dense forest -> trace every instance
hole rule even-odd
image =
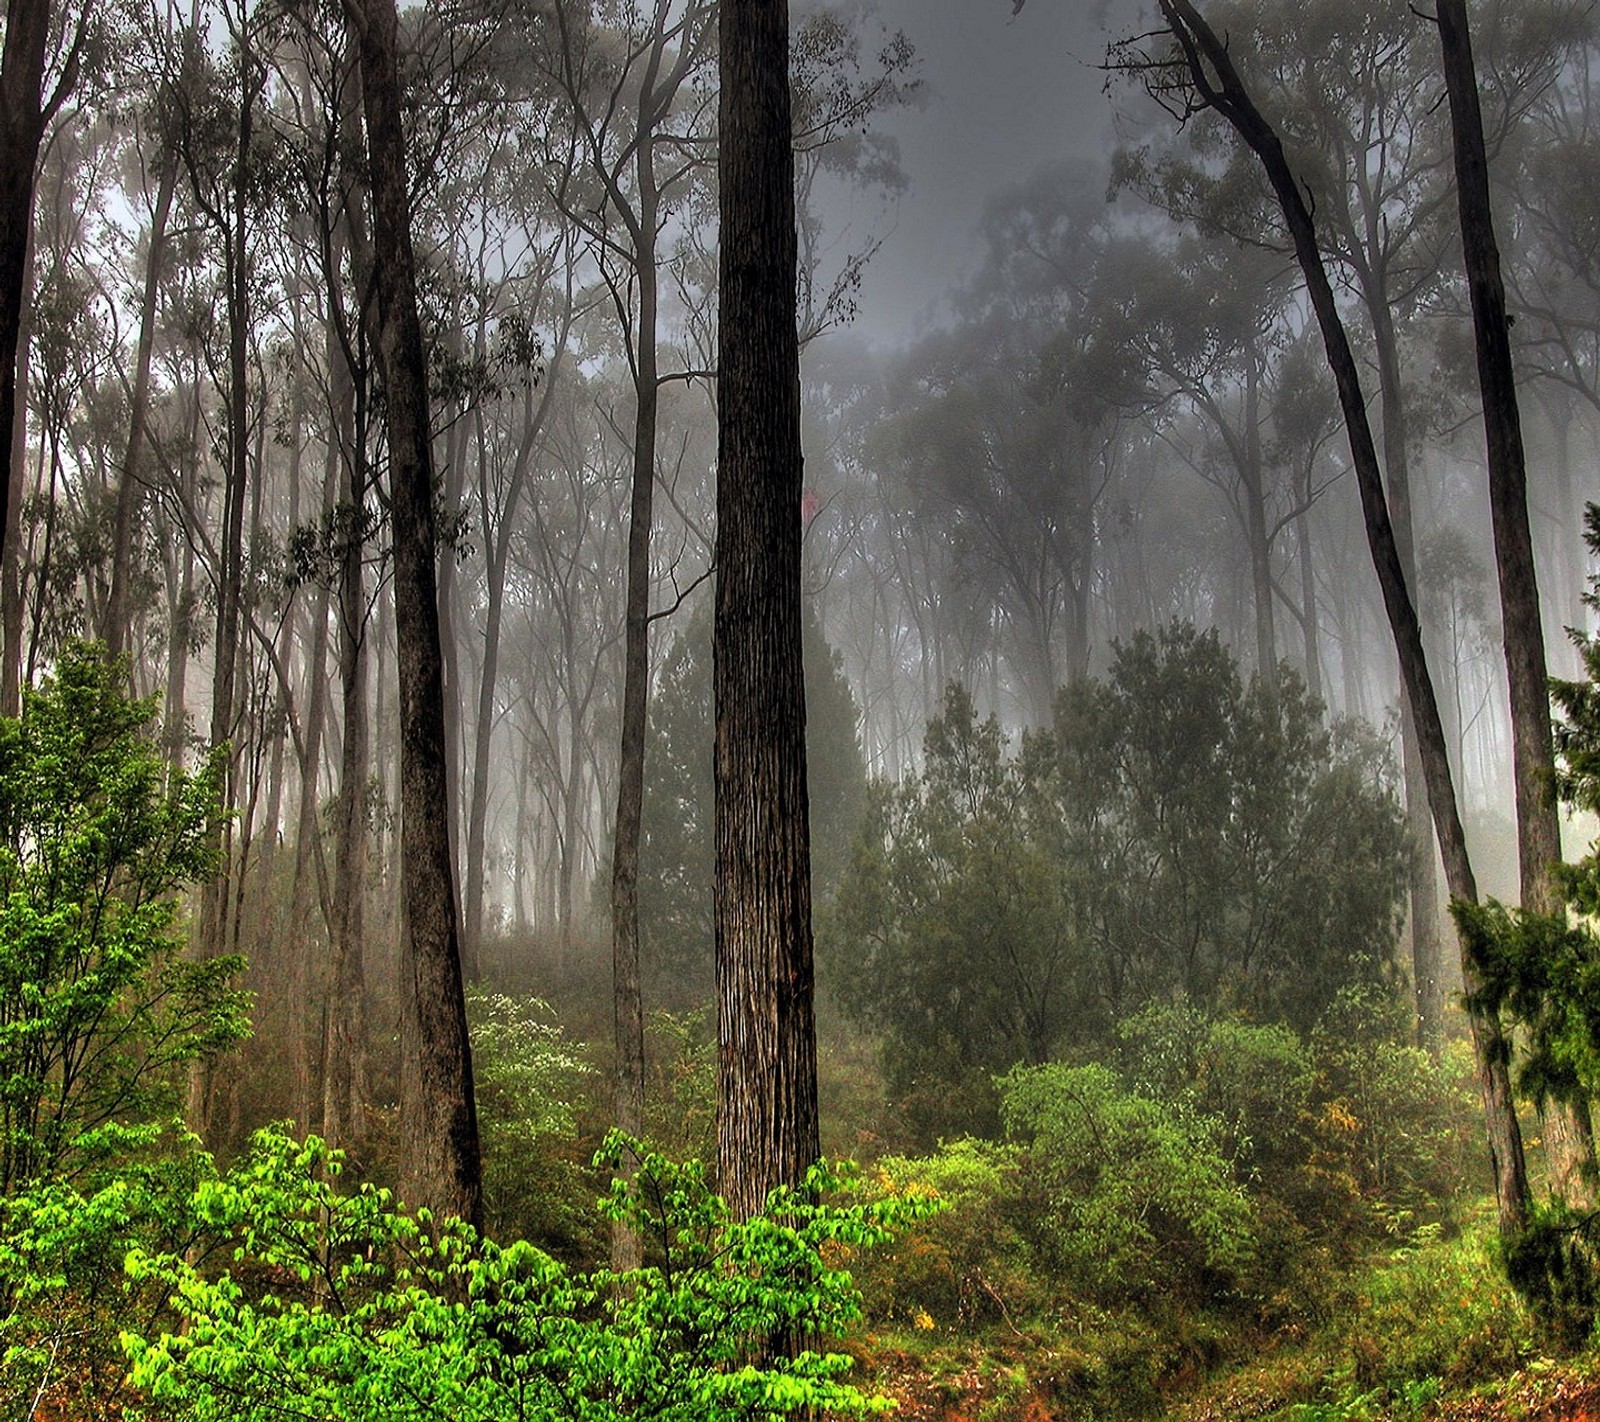
[[[1600,12],[1590,0],[921,0],[6,0],[0,75],[0,1414],[21,1419],[718,1419],[898,1415],[918,1420],[1574,1418],[1600,1415],[1600,1192],[1591,1115],[1600,1044]],[[928,275],[917,320],[891,331],[882,296],[928,132],[1011,84],[984,55],[1073,38],[1052,61],[1084,133],[1016,133],[1029,169],[939,219],[972,238],[957,269]],[[922,41],[961,12],[972,50],[936,74]]]

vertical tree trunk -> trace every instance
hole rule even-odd
[[[1491,208],[1486,150],[1465,0],[1439,0],[1437,15],[1451,116],[1462,240],[1473,319],[1488,457],[1490,497],[1510,702],[1521,899],[1525,909],[1549,915],[1563,912],[1563,898],[1551,874],[1561,855],[1545,650],[1527,500],[1526,468],[1502,273]],[[1576,1209],[1591,1210],[1595,1202],[1595,1156],[1587,1099],[1578,1096],[1568,1101],[1551,1099],[1544,1108],[1545,1142],[1553,1194]]]
[[[400,711],[404,1023],[402,1033],[401,1102],[402,1190],[410,1204],[482,1224],[481,1162],[462,977],[446,783],[446,754],[426,358],[417,302],[396,48],[397,17],[393,0],[346,0],[346,11],[359,42],[373,215],[372,233],[380,336],[379,352],[386,397],[394,555],[394,590]]]
[[[1161,10],[1183,52],[1198,94],[1227,120],[1259,158],[1280,205],[1306,283],[1338,391],[1359,488],[1367,537],[1397,651],[1407,700],[1418,729],[1427,792],[1450,891],[1463,902],[1476,902],[1477,890],[1459,814],[1443,729],[1414,605],[1401,566],[1357,365],[1324,265],[1311,213],[1276,133],[1254,105],[1225,47],[1188,0],[1160,0]],[[1530,1205],[1522,1141],[1509,1081],[1509,1045],[1494,1014],[1476,1012],[1470,1018],[1502,1235],[1514,1239],[1526,1226]],[[1463,975],[1470,995],[1477,981],[1474,967],[1463,950]]]
[[[237,722],[237,671],[240,659],[240,615],[242,594],[244,517],[249,468],[249,325],[251,320],[248,237],[249,193],[246,169],[250,159],[254,119],[255,59],[246,44],[241,55],[241,82],[235,136],[234,170],[224,257],[228,332],[227,457],[217,572],[210,739],[213,745],[230,744],[223,788],[224,803],[231,805],[237,792],[239,747],[232,744]],[[220,870],[202,889],[201,952],[209,956],[225,951],[230,894],[234,873],[232,820],[222,820],[213,832],[220,857]],[[209,1129],[214,1067],[203,1063],[195,1066],[191,1080],[189,1125],[203,1137]]]
[[[1435,1054],[1442,1048],[1445,1002],[1439,919],[1437,871],[1420,744],[1409,704],[1404,704],[1401,719],[1402,766],[1408,837],[1410,844],[1408,892],[1417,1044]],[[1377,358],[1388,501],[1402,573],[1415,599],[1416,581],[1409,445],[1397,340],[1388,295],[1373,280],[1363,284],[1364,303],[1371,319]]]
[[[0,430],[7,439],[8,475],[0,480],[0,529],[9,528],[11,434],[17,417],[19,348],[25,320],[26,278],[33,223],[36,174],[39,150],[49,113],[59,104],[76,76],[76,44],[69,59],[67,78],[47,105],[42,91],[51,6],[49,0],[7,0],[4,46],[0,54]]]
[[[636,397],[625,593],[622,714],[611,889],[614,1033],[614,1102],[617,1128],[633,1136],[641,1133],[644,1101],[644,1019],[640,957],[638,882],[649,683],[650,557],[659,394],[658,351],[657,197],[654,172],[654,138],[646,106],[653,101],[648,83],[640,97],[640,140],[637,148],[638,216],[633,230],[637,307],[634,380]],[[612,1264],[618,1271],[638,1266],[640,1246],[634,1233],[620,1222],[612,1231]]]
[[[167,230],[178,174],[176,158],[164,154],[152,217],[141,306],[125,459],[117,492],[109,594],[101,634],[109,649],[119,653],[129,644],[129,602],[134,514],[141,482],[150,402],[150,385],[158,299],[167,244]]]
[[[720,15],[719,427],[714,654],[715,745],[715,919],[719,1043],[718,1156],[720,1187],[736,1217],[750,1216],[778,1184],[798,1183],[819,1154],[801,608],[801,517],[802,469],[796,297],[796,243],[786,0],[723,0]]]
[[[10,442],[10,458],[5,499],[0,552],[0,715],[14,718],[19,714],[23,632],[25,614],[20,533],[24,483],[26,475],[31,308],[34,282],[35,255],[30,223],[30,236],[24,263],[23,310],[15,363],[15,397],[12,424],[6,434]]]
[[[366,419],[357,417],[356,376],[331,338],[329,344],[334,439],[341,448],[345,480],[339,521],[338,646],[343,730],[335,831],[335,861],[325,994],[322,1112],[324,1133],[331,1142],[359,1156],[362,1142],[366,1032],[365,1015],[365,897],[368,862],[367,803],[370,757],[368,699],[367,598],[365,580],[366,529],[363,512],[367,490]]]

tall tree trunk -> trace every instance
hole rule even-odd
[[[1564,901],[1551,872],[1561,856],[1546,662],[1539,597],[1527,503],[1526,469],[1503,280],[1491,208],[1487,158],[1465,0],[1439,0],[1437,15],[1451,116],[1462,242],[1471,304],[1487,448],[1491,506],[1510,704],[1521,901],[1527,910],[1545,914],[1562,914]],[[1576,1209],[1591,1210],[1595,1203],[1595,1156],[1587,1098],[1576,1096],[1569,1100],[1551,1099],[1544,1108],[1545,1142],[1553,1194]]]
[[[401,1125],[402,1189],[409,1203],[482,1225],[481,1161],[462,976],[446,782],[446,754],[426,358],[417,303],[397,60],[397,20],[394,0],[346,0],[346,13],[358,38],[373,210],[372,231],[380,337],[379,354],[386,396],[394,554],[394,589],[400,710],[404,1023],[402,1032]]]
[[[723,0],[720,15],[719,427],[714,650],[715,758],[715,922],[719,1043],[718,1158],[720,1187],[737,1219],[759,1211],[771,1188],[798,1183],[819,1154],[801,599],[802,468],[796,296],[796,234],[786,0]]]
[[[168,224],[178,175],[178,163],[173,156],[163,156],[150,232],[130,407],[128,442],[117,493],[109,593],[101,636],[113,653],[124,650],[130,639],[130,585],[134,515],[143,478],[142,468],[146,444],[157,305],[167,245]]]
[[[32,235],[38,154],[47,123],[75,82],[83,28],[68,55],[65,74],[55,93],[47,99],[42,91],[51,11],[50,0],[7,0],[4,44],[0,56],[0,432],[4,432],[10,457],[19,396],[18,361],[25,316],[28,258]],[[8,515],[12,482],[10,467],[0,482],[0,529],[9,528]]]
[[[636,1137],[642,1130],[644,1095],[644,1018],[640,956],[638,882],[649,683],[650,556],[660,384],[658,369],[657,197],[654,170],[654,139],[647,107],[654,102],[651,83],[646,84],[640,98],[636,173],[639,192],[633,263],[637,294],[634,379],[636,397],[626,571],[622,710],[611,890],[614,1038],[614,1103],[617,1128]],[[612,1233],[612,1265],[619,1271],[637,1266],[640,1257],[637,1236],[620,1221]]]
[[[1401,707],[1402,772],[1409,843],[1408,886],[1416,1031],[1419,1046],[1435,1054],[1442,1048],[1445,1005],[1436,858],[1418,734],[1408,703]],[[1389,296],[1378,274],[1363,267],[1362,296],[1371,321],[1377,360],[1388,501],[1402,573],[1416,600],[1415,546],[1410,481],[1410,452],[1397,338]]]
[[[31,309],[34,281],[35,253],[31,226],[24,266],[22,323],[19,330],[15,369],[16,392],[12,423],[7,434],[10,441],[10,458],[0,547],[0,715],[16,718],[20,710],[23,629],[25,616],[20,529],[27,456],[27,426],[30,358]]]
[[[1229,122],[1259,158],[1280,205],[1306,283],[1338,391],[1359,488],[1367,537],[1398,655],[1406,698],[1418,727],[1426,786],[1449,888],[1462,902],[1476,902],[1477,890],[1459,814],[1444,734],[1414,605],[1401,566],[1357,365],[1324,265],[1310,210],[1276,133],[1249,96],[1226,48],[1188,0],[1160,0],[1161,10],[1182,50],[1199,96]],[[1515,1239],[1526,1226],[1530,1203],[1522,1141],[1509,1081],[1509,1045],[1494,1014],[1474,1012],[1470,1019],[1503,1236]],[[1476,971],[1463,948],[1463,975],[1470,995],[1477,982]]]
[[[1277,685],[1277,656],[1270,538],[1266,505],[1264,459],[1261,445],[1260,362],[1254,337],[1248,347],[1243,439],[1244,459],[1241,471],[1245,498],[1246,530],[1249,548],[1256,643],[1256,669],[1262,689],[1275,700]]]
[[[343,733],[335,832],[335,861],[325,994],[322,1113],[324,1134],[334,1143],[359,1157],[362,1144],[366,1034],[365,1011],[365,899],[368,862],[367,799],[370,759],[368,687],[365,500],[368,486],[366,420],[357,410],[357,376],[350,370],[344,350],[329,340],[334,438],[340,448],[345,480],[339,521],[338,640]]]
[[[254,58],[247,45],[241,57],[241,87],[235,139],[237,144],[224,263],[228,330],[227,457],[217,579],[210,732],[211,744],[230,746],[223,790],[225,803],[231,805],[237,792],[241,748],[232,744],[237,722],[237,673],[240,660],[240,619],[243,573],[243,531],[249,468],[249,324],[251,320],[248,241],[249,193],[246,170],[251,155],[254,109]],[[224,820],[213,830],[222,868],[202,888],[201,952],[209,956],[225,951],[230,895],[234,872],[232,820]],[[191,1080],[189,1125],[203,1137],[209,1129],[214,1066],[202,1063],[195,1066]]]

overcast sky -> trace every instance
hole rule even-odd
[[[857,331],[874,342],[904,342],[929,318],[930,310],[977,256],[976,229],[987,197],[1049,162],[1109,148],[1114,141],[1111,111],[1100,70],[1110,29],[1123,32],[1140,7],[1134,0],[1034,0],[1013,17],[1013,0],[877,0],[876,8],[888,27],[903,30],[916,47],[927,94],[922,107],[889,115],[882,125],[898,137],[910,188],[886,216],[887,236],[864,279]],[[858,222],[874,220],[875,213],[856,212]]]

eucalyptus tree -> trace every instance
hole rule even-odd
[[[397,18],[392,0],[349,0],[346,10],[359,56],[370,190],[379,362],[383,378],[395,565],[394,587],[400,702],[402,865],[405,924],[401,1089],[403,1185],[413,1203],[482,1226],[482,1174],[465,1006],[446,790],[444,717],[436,570],[437,546],[432,481],[433,459],[426,356],[418,307],[397,48]]]
[[[737,1219],[754,1215],[777,1186],[799,1186],[820,1153],[802,643],[800,381],[796,294],[797,251],[787,4],[782,0],[723,0],[720,9],[717,581],[714,629],[715,810],[718,1079],[717,1144],[720,1187]]]
[[[663,228],[670,217],[702,197],[709,155],[715,8],[708,0],[656,0],[644,7],[623,1],[595,6],[557,0],[547,18],[541,61],[568,104],[586,179],[559,194],[566,217],[577,226],[608,293],[633,389],[631,494],[629,510],[619,776],[612,846],[611,909],[617,1052],[616,1115],[621,1128],[636,1133],[643,1127],[643,1009],[639,978],[638,909],[638,844],[649,677],[651,543],[657,470],[657,420],[663,383],[692,373],[661,362],[661,265],[671,254],[663,249]]]
[[[39,150],[48,127],[79,81],[86,48],[91,42],[97,7],[85,3],[76,9],[50,0],[15,0],[7,6],[5,34],[0,54],[0,428],[7,452],[7,476],[0,480],[0,529],[10,529],[9,507],[18,442],[13,433],[18,417],[19,342],[25,323],[28,257],[31,241]]]

